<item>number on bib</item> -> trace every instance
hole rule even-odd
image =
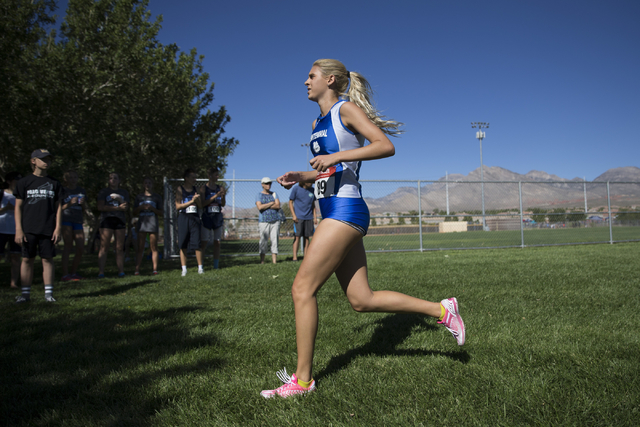
[[[219,213],[220,211],[220,206],[215,205],[212,205],[208,206],[208,212],[211,213]]]
[[[185,213],[197,213],[197,206],[195,205],[190,205],[185,209]]]
[[[333,196],[335,195],[336,179],[336,168],[337,167],[333,166],[326,171],[317,175],[315,183],[316,185],[316,189],[315,191],[317,199],[320,199]]]

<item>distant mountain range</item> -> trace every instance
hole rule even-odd
[[[546,208],[564,207],[584,209],[585,185],[582,178],[565,179],[542,171],[531,171],[523,175],[496,166],[484,168],[484,188],[485,210],[519,209],[519,190],[517,182],[522,182],[523,210],[535,207]],[[482,202],[482,188],[480,183],[451,182],[455,181],[472,181],[479,182],[481,178],[480,167],[467,175],[451,174],[421,187],[421,207],[424,212],[432,212],[436,209],[446,210],[448,193],[449,210],[458,212],[481,210]],[[364,186],[365,199],[372,213],[417,211],[417,187],[400,187],[392,193],[378,198],[365,196],[376,192],[375,184],[369,183]],[[631,166],[611,169],[598,176],[593,182],[586,184],[587,205],[590,209],[606,205],[607,190],[605,182],[633,182],[640,183],[640,168]],[[618,207],[640,204],[640,184],[612,184],[610,188],[612,204]],[[486,181],[505,181],[510,183],[492,183]]]
[[[567,179],[541,171],[534,170],[522,175],[503,168],[495,167],[484,167],[485,193],[485,210],[519,209],[519,190],[517,182],[522,182],[523,210],[526,211],[534,207],[549,209],[558,207],[584,209],[584,200],[585,186],[582,178]],[[444,182],[447,178],[443,177],[436,181],[432,181],[421,187],[421,210],[430,213],[436,209],[446,211],[448,187],[450,212],[459,212],[480,211],[482,205],[480,167],[467,175],[457,174],[448,175],[448,185]],[[370,211],[375,214],[417,211],[417,187],[403,186],[389,194],[382,189],[389,188],[388,183],[363,183],[363,192]],[[611,169],[598,176],[594,181],[586,184],[588,210],[595,210],[607,205],[607,190],[605,182],[640,182],[640,168],[631,166]],[[612,207],[619,207],[640,205],[640,184],[613,184],[609,187],[612,198]],[[236,218],[257,217],[257,209],[253,207],[236,207]],[[288,192],[279,187],[276,191],[282,200],[288,200]],[[225,209],[225,216],[231,217],[231,207],[229,203]],[[472,181],[476,183],[457,183],[452,181]],[[491,183],[486,181],[505,181],[510,183]]]

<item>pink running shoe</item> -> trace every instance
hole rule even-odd
[[[273,390],[263,390],[260,394],[265,398],[271,398],[277,395],[281,397],[286,398],[291,396],[309,393],[315,390],[315,381],[313,381],[307,389],[298,384],[296,374],[289,376],[285,368],[282,370],[277,372],[277,377],[285,384]]]
[[[465,328],[464,323],[459,313],[457,300],[454,296],[454,298],[445,299],[440,302],[445,309],[445,317],[437,323],[443,324],[453,335],[456,339],[459,346],[462,346],[465,342]]]

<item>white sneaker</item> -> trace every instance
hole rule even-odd
[[[198,272],[198,274],[204,274],[204,270],[203,269],[199,269]]]
[[[182,276],[183,277],[187,275],[187,271],[185,270],[183,270],[181,274]]]

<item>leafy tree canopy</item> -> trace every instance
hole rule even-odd
[[[3,5],[11,2],[14,8],[32,9],[31,15],[2,17],[35,36],[23,42],[31,48],[22,50],[22,60],[31,65],[30,71],[11,81],[11,90],[22,95],[13,105],[18,107],[20,116],[11,117],[0,141],[3,172],[15,169],[28,172],[29,153],[36,148],[47,148],[56,155],[51,175],[61,178],[63,171],[73,169],[78,172],[80,183],[88,192],[89,200],[95,200],[95,195],[105,185],[109,171],[117,171],[123,179],[123,184],[133,195],[141,191],[143,177],[153,177],[159,192],[162,176],[181,177],[185,168],[191,167],[203,174],[209,166],[216,165],[224,172],[226,160],[239,142],[233,138],[222,137],[230,118],[223,106],[211,112],[214,85],[202,65],[203,58],[194,50],[183,52],[174,44],[164,45],[157,40],[163,18],[151,21],[147,0],[70,0],[58,38],[47,37],[43,28],[52,21],[53,2],[48,0],[2,0]]]

